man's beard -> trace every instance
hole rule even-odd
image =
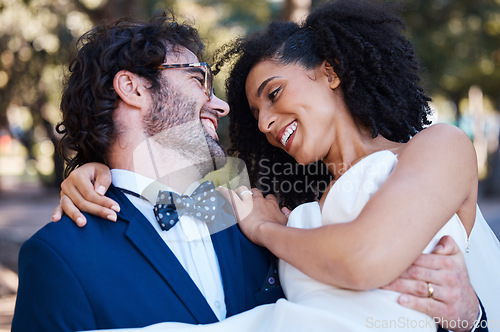
[[[177,89],[171,87],[167,88],[167,82],[163,80],[158,91],[152,93],[153,103],[152,107],[149,113],[143,120],[146,136],[156,141],[160,144],[174,150],[190,161],[199,168],[200,173],[204,175],[211,171],[222,167],[226,159],[226,154],[220,144],[206,132],[201,122],[200,113],[197,109],[197,102],[193,99],[183,94]],[[215,111],[203,106],[201,113],[214,114]],[[207,156],[207,149],[210,156]]]

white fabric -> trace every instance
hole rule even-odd
[[[469,237],[469,250],[465,255],[465,259],[471,282],[475,290],[485,309],[488,320],[488,326],[490,331],[500,331],[500,243],[482,215],[481,211],[477,207],[476,212],[476,221]]]
[[[124,331],[146,330],[147,332],[162,331],[226,332],[281,331],[397,331],[402,330],[435,331],[436,327],[431,318],[423,314],[406,308],[396,303],[399,293],[379,289],[367,291],[355,291],[340,289],[315,281],[284,261],[280,261],[279,269],[281,282],[288,300],[280,299],[277,303],[258,307],[239,315],[231,317],[221,322],[208,325],[192,325],[177,323],[161,323],[141,329],[128,329]],[[397,157],[390,151],[381,151],[368,156],[353,166],[337,181],[328,194],[322,212],[317,202],[303,204],[294,209],[289,217],[288,226],[302,228],[313,228],[332,223],[349,222],[358,215],[372,195],[389,176],[397,162]],[[500,306],[500,244],[478,211],[475,225],[468,243],[465,229],[457,216],[452,217],[429,244],[423,252],[429,252],[444,234],[451,235],[465,254],[472,282],[484,305],[491,324],[498,323],[498,314]]]
[[[142,213],[155,229],[159,235],[172,251],[189,275],[203,295],[219,320],[225,319],[226,315],[225,298],[220,270],[217,258],[206,223],[187,215],[182,215],[179,222],[168,231],[163,231],[156,220],[153,210],[153,204],[147,200],[125,193],[127,197],[138,210]],[[156,181],[130,171],[118,169],[111,169],[112,182],[116,187],[129,190],[141,195],[147,187]],[[198,187],[199,183],[195,181],[183,194],[190,195]],[[174,191],[166,186],[164,190]]]

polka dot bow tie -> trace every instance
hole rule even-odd
[[[179,217],[183,215],[189,215],[201,221],[210,222],[214,222],[217,207],[216,200],[216,193],[214,183],[210,181],[202,183],[190,196],[186,195],[181,195],[168,191],[159,191],[156,203],[153,210],[156,218],[162,230],[169,231],[179,221]]]

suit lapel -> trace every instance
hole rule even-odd
[[[226,225],[234,225],[224,230],[216,232],[211,236],[214,248],[218,259],[224,288],[227,316],[246,310],[245,302],[245,280],[240,241],[240,234],[235,223],[235,219],[230,204],[226,204],[224,208],[218,209],[216,220],[217,224],[222,222]]]
[[[149,222],[118,189],[112,185],[108,191],[108,196],[117,201],[121,208],[118,218],[129,223],[126,235],[134,245],[144,256],[162,277],[172,290],[185,305],[199,324],[204,324],[216,322],[217,318],[204,297],[183,267],[169,248],[159,236]]]

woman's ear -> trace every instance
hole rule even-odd
[[[140,108],[144,106],[145,87],[144,87],[142,78],[131,72],[124,70],[120,70],[115,76],[113,82],[113,87],[116,92],[122,101],[131,106],[138,108]]]
[[[322,65],[324,73],[326,76],[328,80],[330,89],[334,90],[335,89],[339,86],[341,82],[340,79],[336,73],[333,69],[333,67],[325,60]]]

